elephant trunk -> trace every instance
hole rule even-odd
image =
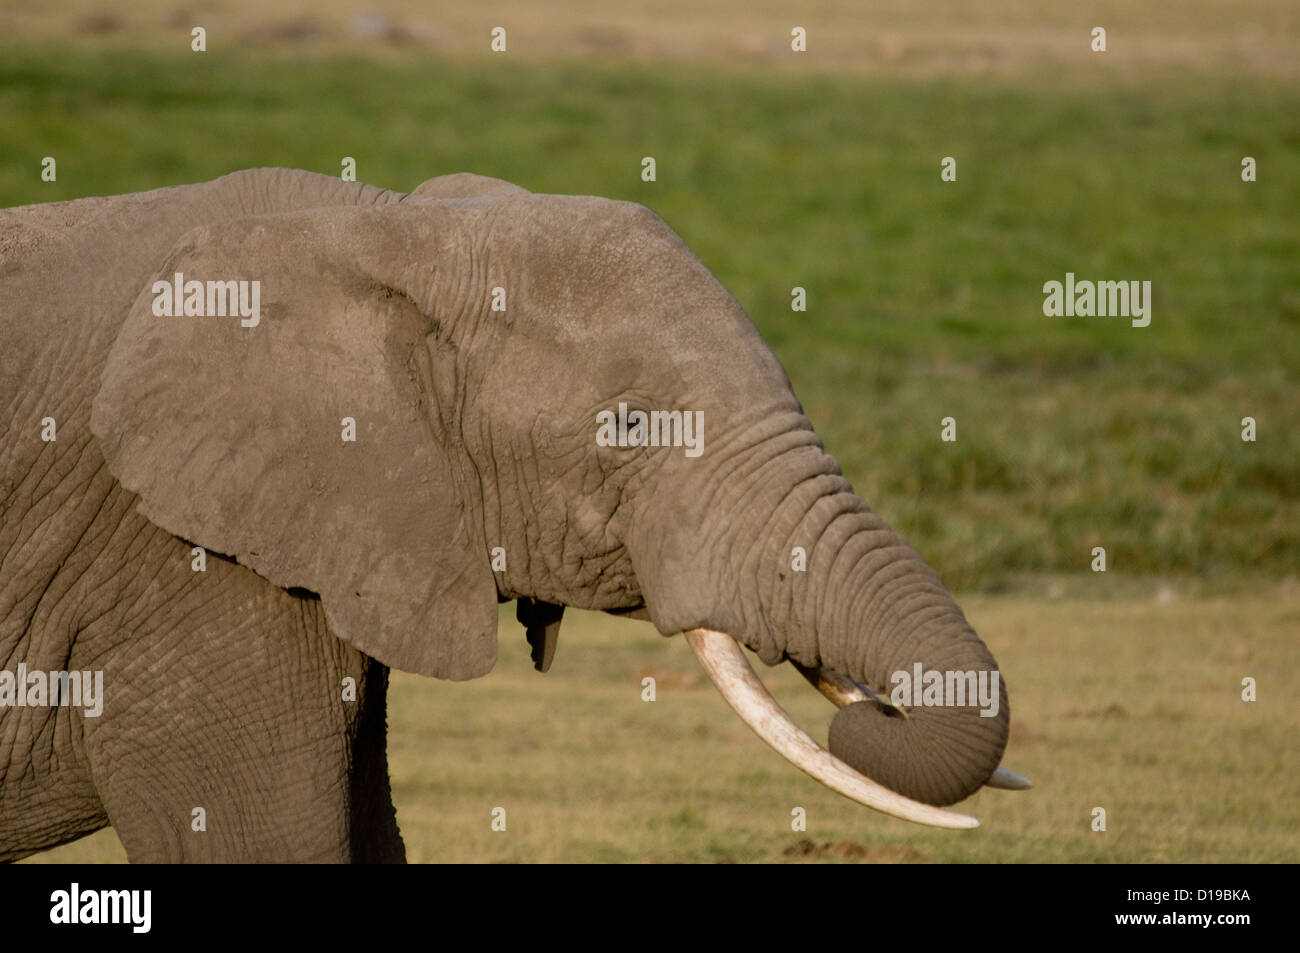
[[[849,691],[827,691],[841,707],[830,727],[830,753],[847,768],[913,800],[940,806],[960,801],[994,778],[1008,737],[1009,713],[1006,687],[994,661],[932,569],[856,495],[801,416],[771,414],[760,428],[750,428],[745,447],[718,447],[725,465],[706,472],[703,486],[686,474],[679,480],[684,492],[658,498],[694,514],[673,524],[663,515],[649,525],[688,527],[687,533],[640,537],[635,552],[650,614],[663,633],[702,630],[728,634],[769,664],[790,660],[820,680],[850,686]],[[762,735],[757,723],[770,719],[754,685],[738,678],[727,688],[714,677],[733,707]],[[801,762],[799,766],[830,784],[827,778]],[[1024,781],[1007,774],[1005,787]]]
[[[946,805],[963,799],[985,784],[997,769],[1006,744],[1009,722],[1007,691],[996,664],[932,569],[875,514],[845,488],[804,509],[811,519],[818,512],[836,514],[820,522],[805,573],[793,575],[796,642],[785,649],[797,662],[830,670],[867,686],[874,694],[861,701],[843,698],[830,730],[830,751],[845,763],[896,792],[927,804]]]
[[[895,791],[928,804],[945,805],[964,799],[986,783],[998,768],[1007,740],[1010,713],[1006,687],[995,661],[933,571],[873,513],[853,513],[828,531],[840,537],[816,626],[820,664],[870,687],[880,701],[857,701],[840,708],[830,728],[830,749],[838,758]]]

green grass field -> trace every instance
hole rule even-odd
[[[1217,574],[1237,569],[1278,577],[1300,571],[1300,477],[1294,435],[1300,428],[1300,228],[1300,130],[1295,87],[1222,84],[1190,91],[1176,79],[1054,92],[943,79],[904,82],[601,65],[537,68],[323,59],[162,57],[155,54],[87,54],[73,59],[15,52],[0,60],[1,204],[21,204],[198,181],[251,165],[280,165],[336,173],[343,155],[357,158],[359,179],[405,190],[434,175],[465,170],[503,177],[537,191],[599,194],[645,202],[666,218],[746,309],[782,360],[811,419],[857,489],[960,588],[997,586],[1008,571],[1085,571],[1093,545],[1105,545],[1115,571]],[[1086,277],[1149,278],[1154,300],[1150,327],[1134,329],[1125,319],[1044,317],[1042,284],[1070,272]],[[1258,159],[1260,182],[1240,181],[1241,155]],[[58,182],[39,182],[40,159],[59,159]],[[939,160],[958,158],[958,182],[940,183]],[[656,156],[659,181],[641,182],[640,159]],[[808,312],[792,313],[790,288],[808,290]],[[957,419],[957,442],[940,442],[940,420]],[[1258,441],[1239,439],[1245,416],[1257,419]]]
[[[922,860],[1195,861],[1300,859],[1300,776],[1294,764],[1300,636],[1300,227],[1300,86],[1268,71],[1092,70],[1093,60],[1002,75],[766,71],[743,63],[459,60],[399,46],[373,58],[348,50],[289,53],[271,48],[195,55],[128,49],[117,44],[0,48],[0,206],[197,182],[243,167],[278,164],[337,174],[342,156],[356,157],[359,179],[400,190],[454,170],[501,176],[536,191],[598,194],[644,202],[662,215],[740,301],[784,364],[813,423],[856,487],[942,574],[1003,666],[1015,711],[1007,764],[1038,782],[1033,793],[983,792],[965,806],[986,824],[972,835],[929,832],[861,810],[798,775],[747,733],[700,674],[686,646],[631,623],[575,614],[548,676],[532,674],[518,626],[503,623],[503,663],[487,680],[462,686],[395,677],[391,714],[393,775],[412,860]],[[1044,317],[1042,284],[1072,271],[1080,278],[1150,279],[1155,290],[1151,326],[1133,329],[1125,319]],[[830,708],[789,672],[769,677],[807,725],[828,725]],[[107,831],[44,859],[119,859],[115,838]],[[657,703],[638,700],[642,673],[661,679]],[[509,832],[490,832],[488,812],[507,806]],[[789,830],[793,805],[809,809],[808,833]],[[1259,702],[1240,701],[1242,677],[1259,678]],[[1108,574],[1088,571],[1095,545],[1107,547]],[[40,159],[58,158],[58,182],[40,182]],[[1092,807],[1110,812],[1107,833],[1089,831]],[[957,158],[958,181],[940,182],[941,157]],[[957,418],[957,442],[940,442],[940,418]],[[790,311],[790,289],[807,288],[808,312]],[[657,158],[658,182],[639,179],[645,155]],[[1240,181],[1245,155],[1258,160],[1258,182]],[[1257,442],[1240,440],[1244,416],[1257,419]]]

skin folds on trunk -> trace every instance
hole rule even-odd
[[[936,575],[900,537],[850,493],[837,493],[818,501],[807,512],[840,511],[822,526],[810,553],[804,594],[798,614],[814,623],[797,626],[796,632],[815,643],[816,662],[867,684],[882,700],[904,685],[904,713],[869,702],[851,704],[837,712],[830,731],[830,751],[861,773],[910,798],[934,805],[952,804],[967,797],[986,782],[1000,762],[1007,738],[1009,717],[1006,688],[994,661]],[[980,696],[931,691],[924,705],[913,705],[910,688],[919,664],[927,679],[943,679],[943,687],[981,685],[996,697],[996,704],[980,705]],[[807,665],[808,645],[790,646],[786,651]]]
[[[891,789],[927,804],[946,805],[964,799],[985,783],[999,765],[1007,740],[1010,713],[1006,687],[994,660],[932,570],[873,513],[855,513],[834,521],[825,533],[834,537],[835,556],[818,616],[818,653],[823,663],[870,686],[883,700],[897,689],[905,713],[869,702],[852,704],[838,711],[830,729],[830,749],[837,757]]]
[[[711,517],[701,513],[689,520],[702,528],[688,541],[671,537],[656,543],[662,570],[642,573],[650,613],[663,633],[701,627],[729,633],[770,665],[789,657],[805,666],[830,668],[870,687],[882,699],[889,699],[899,673],[938,672],[948,685],[947,673],[971,673],[997,700],[981,708],[978,698],[941,698],[942,704],[904,705],[906,716],[870,702],[842,707],[831,726],[830,751],[850,766],[898,793],[928,804],[948,805],[967,797],[987,781],[998,766],[1007,741],[1009,714],[1006,686],[992,658],[932,569],[856,495],[804,421],[801,426],[757,440],[717,472],[746,475],[743,485],[686,488],[667,502],[688,508],[690,499],[736,501],[744,507]],[[716,549],[720,523],[730,530],[725,552]],[[803,550],[803,569],[797,568],[796,550]]]

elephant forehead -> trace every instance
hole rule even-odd
[[[439,176],[426,180],[414,189],[409,195],[421,197],[444,198],[476,197],[498,195],[503,197],[510,196],[523,196],[531,194],[525,189],[505,180],[464,172]]]

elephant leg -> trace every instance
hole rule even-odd
[[[332,862],[405,860],[388,783],[385,743],[386,668],[330,635],[319,599],[277,588],[232,562],[209,555],[206,573],[191,573],[187,545],[171,538],[152,590],[171,593],[131,635],[128,647],[105,658],[105,708],[100,718],[86,720],[85,751],[101,801],[132,862]]]

